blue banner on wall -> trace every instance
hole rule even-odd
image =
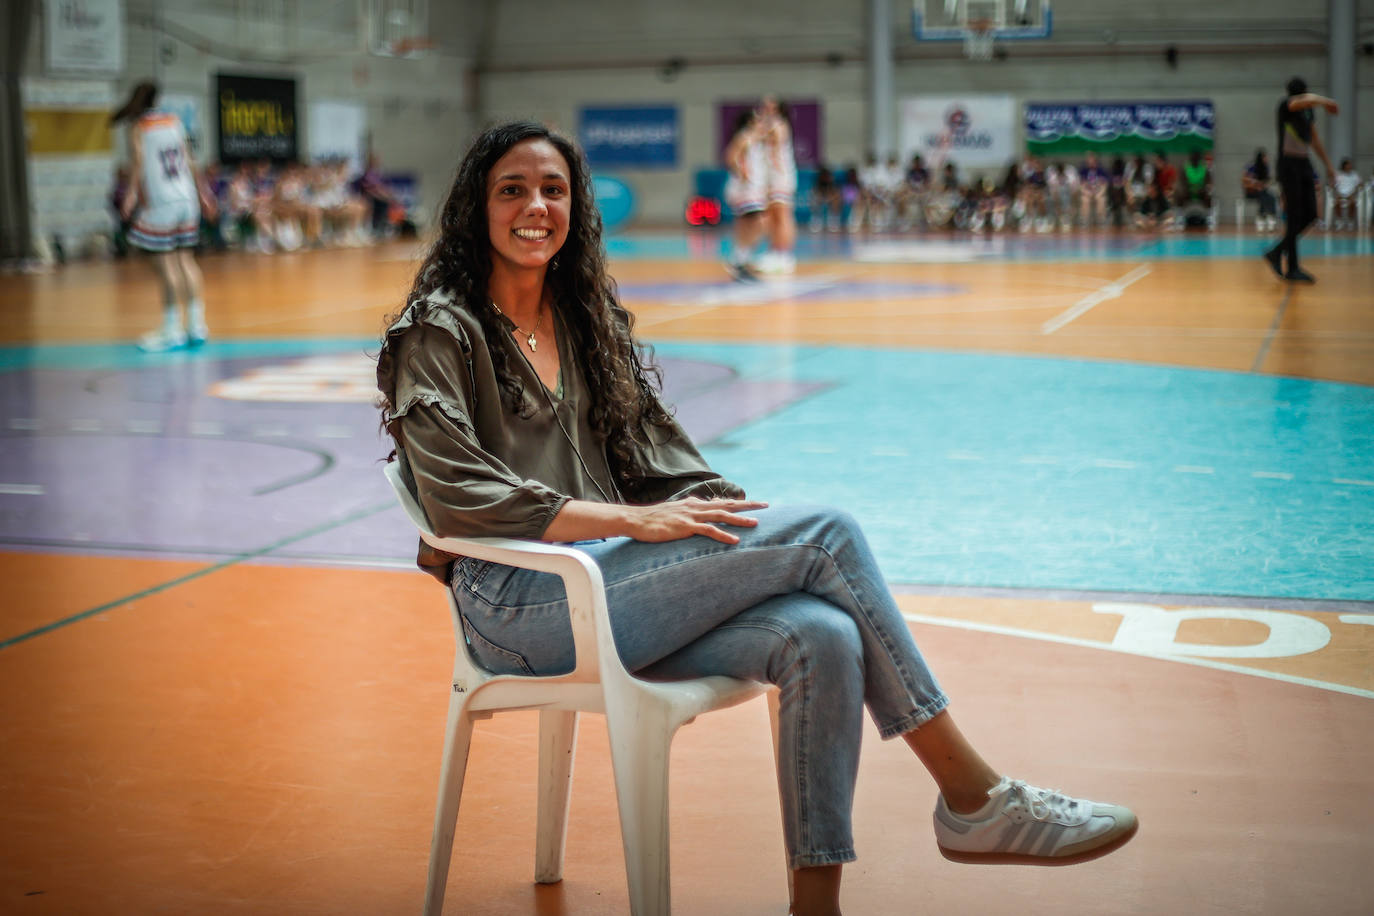
[[[1026,142],[1030,150],[1038,154],[1088,150],[1127,152],[1151,150],[1170,151],[1204,150],[1212,148],[1216,109],[1210,100],[1180,101],[1123,102],[1029,103],[1025,109]]]
[[[589,163],[593,167],[673,168],[677,166],[679,133],[678,110],[676,106],[634,107],[585,107],[580,110],[578,136]]]

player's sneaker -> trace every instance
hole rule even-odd
[[[750,283],[759,281],[759,276],[748,264],[742,263],[738,263],[726,262],[726,269],[732,278],[738,282]]]
[[[1275,274],[1281,278],[1285,277],[1282,265],[1282,252],[1276,248],[1265,253],[1264,258],[1270,265]]]
[[[1137,829],[1137,819],[1131,811],[1123,807],[1064,796],[1056,790],[1045,790],[1005,777],[988,793],[989,801],[979,811],[961,815],[950,810],[941,795],[933,814],[937,844],[945,858],[961,862],[1067,864],[1106,854],[1128,840]]]
[[[141,337],[138,346],[145,352],[163,352],[187,346],[188,339],[185,331],[180,328],[163,328],[156,331],[150,332]]]
[[[202,320],[192,320],[187,331],[187,346],[192,347],[197,347],[203,345],[208,338],[208,327],[202,318]]]
[[[1299,268],[1292,268],[1284,274],[1284,279],[1294,282],[1315,283],[1316,279],[1313,275]]]

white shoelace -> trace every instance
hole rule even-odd
[[[1056,815],[1072,818],[1076,816],[1075,809],[1078,804],[1078,800],[1064,795],[1056,789],[1042,789],[1032,786],[1021,780],[1004,780],[988,792],[990,798],[1007,793],[1011,793],[1019,797],[1024,803],[1032,818],[1038,821],[1045,821]]]

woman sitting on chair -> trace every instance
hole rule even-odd
[[[616,646],[628,669],[655,680],[720,675],[773,683],[780,689],[779,783],[797,916],[837,913],[842,864],[854,859],[850,820],[865,705],[885,739],[901,735],[941,788],[934,819],[937,843],[951,858],[1056,860],[1102,854],[1134,833],[1136,817],[1124,808],[1075,799],[1004,778],[984,761],[958,730],[856,523],[842,512],[821,508],[770,508],[713,472],[658,398],[631,332],[632,322],[609,278],[587,163],[573,144],[533,122],[515,122],[483,132],[465,157],[442,211],[441,231],[383,342],[377,376],[402,472],[439,536],[500,536],[579,544],[603,571]],[[455,591],[474,657],[494,672],[548,675],[570,671],[574,663],[567,606],[558,577],[439,553],[421,544],[419,563]]]

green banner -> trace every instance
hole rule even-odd
[[[1026,141],[1029,152],[1036,155],[1053,156],[1093,151],[1102,154],[1124,154],[1160,152],[1173,153],[1205,152],[1212,150],[1215,110],[1211,101],[1164,101],[1148,102],[1029,103],[1025,110]]]

